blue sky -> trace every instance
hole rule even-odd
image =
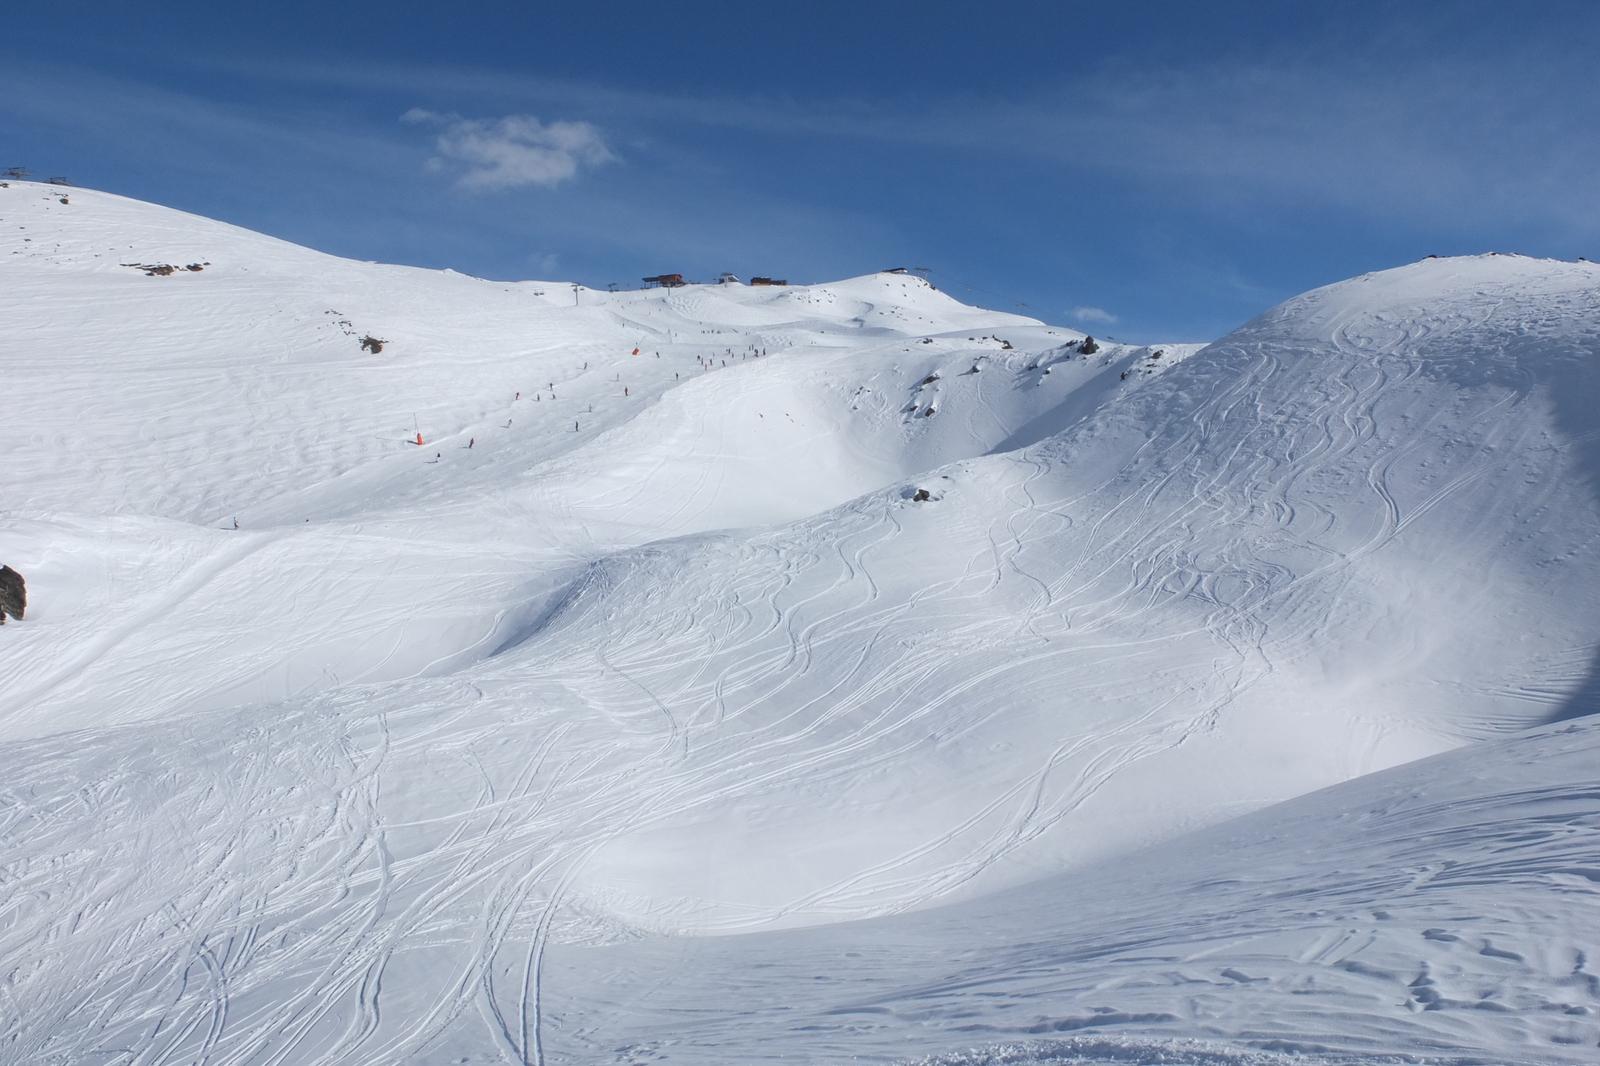
[[[0,16],[0,163],[216,217],[340,255],[455,269],[491,278],[567,278],[602,287],[669,270],[708,279],[723,270],[817,282],[894,266],[929,266],[935,282],[963,299],[1137,341],[1209,339],[1303,289],[1427,256],[1498,250],[1564,258],[1600,257],[1600,4],[1559,2],[962,3],[505,3],[106,3],[10,4]]]

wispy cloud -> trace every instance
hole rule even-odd
[[[467,167],[457,180],[460,187],[480,189],[504,189],[528,185],[553,186],[576,176],[580,167],[598,165],[615,159],[598,128],[589,123],[560,121],[545,123],[530,115],[511,115],[496,119],[471,119],[414,108],[401,117],[405,121],[442,127],[436,143],[437,154],[429,164],[442,170],[453,162]]]
[[[1107,324],[1115,324],[1118,320],[1117,316],[1101,308],[1089,306],[1081,306],[1073,309],[1072,313],[1079,321],[1088,322],[1103,322]]]
[[[420,66],[398,69],[346,64],[336,67],[227,62],[243,74],[311,84],[338,84],[354,89],[499,101],[499,106],[563,108],[613,123],[630,136],[683,123],[785,138],[804,136],[915,144],[957,153],[1002,151],[1075,172],[1135,181],[1176,202],[1252,210],[1271,203],[1285,210],[1341,209],[1364,215],[1453,227],[1461,217],[1596,230],[1600,200],[1590,179],[1600,154],[1584,123],[1600,102],[1600,90],[1521,53],[1490,66],[1422,53],[1411,62],[1263,53],[1247,61],[1208,59],[1141,70],[1139,78],[1081,78],[1008,96],[951,95],[908,98],[840,99],[663,93],[499,72]]]

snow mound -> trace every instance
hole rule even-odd
[[[951,907],[873,921],[751,936],[554,949],[547,965],[553,1022],[548,1039],[563,1061],[647,1061],[687,1045],[700,1063],[763,1061],[799,1044],[821,1061],[901,1062],[927,1050],[920,1064],[1069,1062],[1222,1064],[1575,1063],[1591,1061],[1600,1036],[1600,930],[1592,916],[1600,898],[1600,811],[1593,802],[1600,761],[1600,724],[1587,719],[1492,741],[1330,788],[1100,867]]]

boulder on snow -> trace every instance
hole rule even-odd
[[[26,587],[24,579],[19,573],[8,566],[0,565],[0,625],[5,624],[7,616],[20,620],[24,618],[26,603]]]
[[[1092,336],[1086,336],[1079,346],[1078,350],[1080,354],[1091,355],[1099,351],[1099,347]]]

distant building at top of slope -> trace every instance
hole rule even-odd
[[[749,284],[752,286],[786,286],[788,283],[786,279],[775,279],[768,277],[751,277]]]
[[[681,274],[674,273],[642,278],[647,285],[658,285],[664,287],[679,287],[687,284]]]

